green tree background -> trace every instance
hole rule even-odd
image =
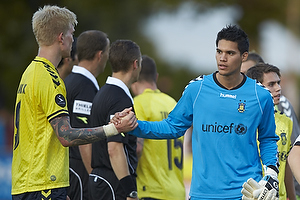
[[[173,68],[161,58],[157,55],[155,47],[148,38],[143,35],[141,28],[148,18],[160,12],[174,12],[182,3],[188,1],[180,0],[123,0],[119,1],[89,0],[11,0],[2,0],[0,3],[0,64],[1,68],[0,81],[0,102],[8,109],[13,111],[17,86],[22,74],[25,69],[37,53],[38,49],[31,27],[31,18],[33,13],[40,7],[46,4],[64,6],[76,13],[79,22],[76,28],[75,36],[77,36],[83,31],[91,29],[101,30],[107,33],[112,42],[118,39],[129,39],[135,41],[141,48],[142,54],[146,54],[154,58],[157,64],[160,76],[158,85],[161,90],[168,93],[178,101],[186,84],[192,79],[199,75],[189,70],[188,66],[183,66],[180,68]],[[259,49],[258,36],[259,25],[263,22],[270,19],[278,21],[298,35],[300,31],[299,16],[300,1],[296,0],[288,0],[284,1],[280,0],[253,0],[249,1],[241,0],[229,0],[225,1],[217,0],[197,0],[193,1],[200,13],[214,7],[219,7],[231,5],[235,5],[241,9],[243,14],[241,18],[237,23],[246,31],[250,39],[250,49]],[[111,74],[109,62],[104,73],[99,76],[98,79],[100,86],[104,84],[107,76]]]

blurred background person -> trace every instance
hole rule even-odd
[[[299,125],[298,118],[292,105],[288,99],[283,95],[281,95],[280,98],[279,104],[275,105],[275,109],[280,110],[278,111],[282,112],[292,120],[293,124],[293,128],[291,138],[292,145],[294,143],[296,139],[300,134],[300,129]],[[244,74],[246,74],[248,69],[259,63],[264,63],[264,61],[260,55],[254,52],[250,52],[248,56],[247,60],[242,63],[241,70]],[[300,185],[296,180],[294,177],[294,184],[296,192],[297,198],[300,200]]]
[[[65,84],[67,92],[68,109],[70,117],[70,123],[73,128],[85,128],[90,127],[90,114],[93,100],[99,88],[96,78],[101,73],[104,71],[108,57],[110,42],[105,33],[97,30],[91,30],[83,32],[79,36],[77,42],[78,66],[74,65],[72,72],[65,80]],[[92,144],[88,144],[84,145],[69,147],[70,186],[68,189],[68,196],[73,200],[89,200],[88,184],[89,174],[92,170],[91,165],[91,152]]]
[[[290,118],[283,113],[275,109],[275,115],[276,133],[280,139],[277,143],[279,153],[278,157],[279,161],[279,171],[278,175],[279,185],[279,200],[286,200],[288,196],[290,200],[296,200],[295,188],[294,185],[293,176],[287,160],[288,154],[290,151],[292,145],[291,140],[292,131],[293,127],[293,123]],[[278,105],[280,100],[281,91],[280,80],[281,75],[278,67],[269,64],[263,63],[259,63],[254,66],[249,68],[246,75],[251,78],[256,80],[268,89],[272,95],[274,103],[274,105]]]
[[[242,71],[245,75],[246,74],[248,69],[253,66],[259,63],[264,63],[264,61],[260,55],[254,52],[249,52],[248,55],[247,60],[243,62],[242,61],[241,69],[241,73]]]
[[[70,57],[62,58],[62,59],[58,65],[57,68],[59,74],[62,80],[63,80],[71,73],[73,66],[78,64],[78,58],[76,50],[76,46],[77,38],[74,37],[74,42],[73,40],[72,47]]]
[[[183,137],[179,138],[175,139],[156,140],[150,139],[137,138],[137,153],[139,160],[137,170],[137,188],[139,198],[143,200],[151,200],[155,199],[166,200],[185,200],[185,189],[183,179]],[[155,60],[145,55],[142,58],[142,67],[138,81],[132,84],[131,89],[134,95],[134,108],[137,119],[149,121],[160,121],[166,118],[171,110],[175,107],[176,101],[171,97],[158,89],[156,84],[158,76]]]
[[[293,132],[291,138],[292,143],[294,143],[296,139],[300,134],[300,129],[297,116],[294,110],[292,105],[287,98],[283,95],[281,95],[279,104],[275,106],[275,108],[282,112],[284,112],[293,122]],[[246,74],[248,69],[253,66],[259,63],[264,63],[264,61],[259,54],[252,52],[250,52],[248,56],[247,60],[242,63],[241,70],[244,74]],[[299,195],[300,193],[300,187],[299,189]]]

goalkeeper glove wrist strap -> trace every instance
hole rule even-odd
[[[273,165],[268,165],[267,167],[275,171],[277,174],[278,176],[279,171],[277,167]]]

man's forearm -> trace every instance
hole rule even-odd
[[[104,131],[103,127],[88,128],[72,128],[70,125],[69,117],[67,116],[60,116],[62,117],[57,117],[52,120],[50,122],[58,138],[64,147],[65,146],[74,146],[79,145],[86,144],[98,141],[106,138],[106,135]]]
[[[288,157],[288,159],[289,165],[292,171],[294,176],[299,184],[300,182],[300,172],[299,168],[300,164],[300,146],[296,145],[292,148],[292,149]]]
[[[70,123],[69,116],[64,116],[56,117],[50,121],[51,125],[55,132],[62,145],[66,147],[69,146],[73,146],[91,143],[104,139],[108,136],[112,136],[124,132],[128,132],[134,129],[138,126],[136,118],[134,114],[131,110],[132,108],[124,109],[125,113],[126,111],[126,116],[121,119],[117,124],[112,123],[100,127],[90,128],[71,128]]]
[[[289,198],[289,200],[296,200],[296,195],[294,183],[293,179],[293,175],[289,165],[289,163],[290,162],[286,161],[285,178],[284,180],[287,193],[287,194]]]

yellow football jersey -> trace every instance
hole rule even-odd
[[[148,197],[165,200],[185,200],[185,189],[183,179],[183,137],[177,139],[159,140],[145,139],[142,154],[138,162],[137,173],[137,189],[139,198]],[[169,112],[173,109],[176,104],[175,100],[169,96],[157,90],[146,89],[143,93],[134,98],[134,108],[136,116],[139,120],[154,121],[160,121],[168,116]]]
[[[293,123],[289,117],[288,117],[284,114],[276,111],[275,114],[276,133],[280,138],[281,139],[277,142],[279,155],[278,154],[279,165],[280,163],[279,170],[278,178],[279,182],[279,200],[286,200],[286,190],[284,180],[285,176],[286,160],[289,153],[291,149],[291,142],[290,138],[292,133]]]
[[[36,57],[27,68],[23,74],[18,88],[15,108],[14,141],[12,167],[12,195],[28,192],[64,187],[69,186],[69,173],[68,148],[63,147],[57,137],[49,121],[54,118],[60,115],[68,115],[66,98],[66,92],[64,83],[60,78],[57,71],[51,62],[44,58]]]

